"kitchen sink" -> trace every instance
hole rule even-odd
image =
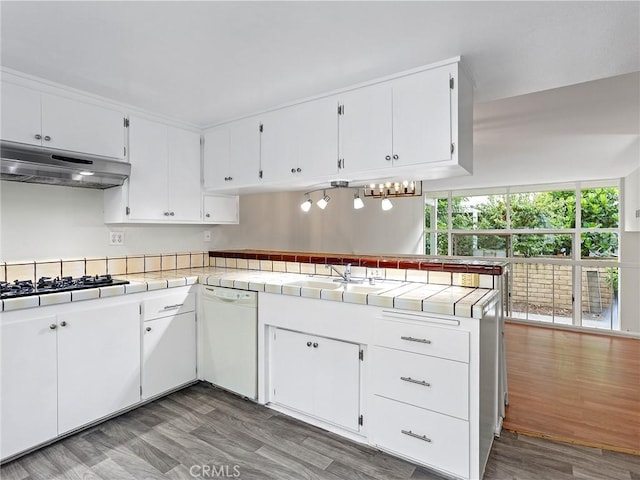
[[[310,279],[308,280],[299,280],[291,282],[286,283],[285,285],[290,286],[294,286],[307,288],[311,288],[333,290],[341,288],[343,284],[328,280]]]
[[[390,289],[392,287],[389,285],[379,284],[375,285],[355,284],[348,284],[341,284],[344,288],[345,292],[366,294],[371,293],[375,293],[381,291]]]

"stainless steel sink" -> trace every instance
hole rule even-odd
[[[306,279],[304,280],[299,280],[285,283],[284,285],[308,288],[324,289],[331,290],[335,290],[341,288],[342,284],[335,282],[331,280],[311,279]]]

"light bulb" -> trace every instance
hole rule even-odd
[[[317,203],[317,205],[319,208],[324,210],[330,200],[330,198],[329,196],[325,194]]]
[[[311,199],[307,199],[307,200],[303,202],[300,206],[301,210],[305,212],[308,212],[310,209],[313,203]]]
[[[364,206],[363,200],[359,197],[359,194],[355,194],[354,197],[353,204],[353,208],[357,210],[363,208]]]
[[[393,204],[392,203],[388,198],[384,198],[381,203],[381,207],[383,211],[387,211],[393,208]]]

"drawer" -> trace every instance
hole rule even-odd
[[[142,305],[143,321],[150,320],[167,316],[195,311],[195,294],[188,292],[183,292],[179,293],[172,293],[143,301]]]
[[[374,331],[374,341],[376,345],[417,353],[424,354],[469,363],[469,332],[450,328],[381,319],[376,319]]]
[[[469,422],[429,411],[374,395],[373,400],[373,413],[370,424],[371,438],[377,446],[383,448],[414,460],[420,463],[437,468],[461,477],[469,478]]]
[[[469,389],[468,374],[468,364],[439,358],[380,347],[374,347],[372,353],[372,361],[374,382],[374,393],[386,397],[438,412],[457,417],[464,420],[468,420]]]

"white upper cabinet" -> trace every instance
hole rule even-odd
[[[187,222],[199,222],[201,217],[200,176],[200,134],[139,117],[132,117],[130,118],[129,147],[129,156],[132,169],[128,184],[128,199],[123,199],[124,195],[118,195],[115,188],[113,192],[105,191],[105,202],[126,203],[126,206],[116,205],[117,212],[129,212],[123,221]],[[113,209],[111,204],[104,207],[107,212]]]
[[[432,179],[472,173],[473,89],[470,79],[465,75],[457,58],[439,64],[409,71],[346,89],[342,92],[280,108],[240,121],[220,126],[209,132],[205,145],[205,187],[209,190],[231,190],[235,187],[257,190],[265,186],[287,189],[299,189],[339,179],[353,182],[404,177],[415,180]],[[239,181],[231,166],[245,163],[247,172],[255,172],[255,160],[258,158],[260,175],[246,177]],[[243,138],[242,149],[234,147],[234,139]],[[249,122],[246,129],[240,128],[241,122]],[[261,130],[259,139],[254,136],[255,130]]]
[[[2,112],[1,135],[1,139],[26,144],[41,146],[42,142],[41,113],[41,96],[40,92],[2,81],[1,99],[2,98],[1,110]]]
[[[379,169],[389,167],[391,163],[392,147],[392,93],[391,84],[383,83],[347,92],[340,97],[341,111],[339,118],[340,134],[340,159],[341,171],[348,173]]]
[[[131,172],[129,182],[129,202],[130,220],[161,220],[168,217],[167,195],[168,187],[168,168],[167,129],[166,125],[136,117],[130,117],[129,154],[131,166]]]
[[[450,160],[452,155],[451,106],[451,86],[450,79],[452,75],[448,68],[444,67],[400,78],[392,82],[393,100],[393,131],[392,158],[394,166],[413,165]]]
[[[201,187],[200,174],[200,134],[195,132],[169,126],[167,138],[168,146],[168,208],[171,220],[188,221],[199,221],[201,217],[200,203],[201,199],[200,194]]]
[[[121,159],[125,158],[125,143],[124,112],[69,98],[42,92],[7,82],[2,82],[2,139],[27,144]]]
[[[205,223],[228,224],[239,224],[239,196],[203,194],[203,220]]]
[[[231,190],[238,187],[258,184],[260,176],[260,123],[257,117],[251,117],[213,128],[204,133],[204,189],[222,189]]]
[[[455,70],[446,66],[397,78],[393,80],[347,92],[341,96],[340,135],[340,164],[342,172],[361,174],[365,178],[375,175],[375,170],[393,167],[422,166],[436,162],[451,161],[455,150],[452,122],[452,87],[455,83]],[[387,174],[392,175],[393,168]]]
[[[262,125],[260,157],[264,183],[289,183],[301,179],[319,179],[337,172],[338,144],[338,118],[337,114],[338,102],[337,97],[329,97],[304,103],[263,114],[260,118]]]

